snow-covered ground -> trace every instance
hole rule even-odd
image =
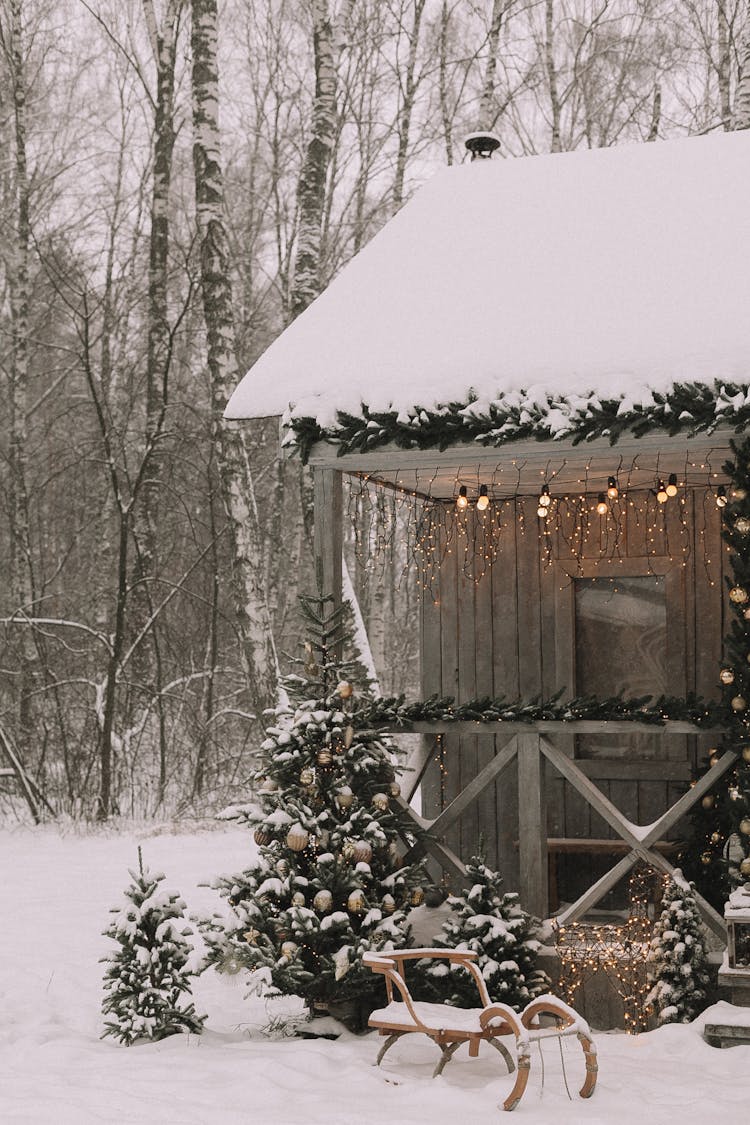
[[[194,988],[198,1010],[208,1013],[206,1034],[125,1048],[99,1037],[102,970],[98,960],[112,944],[101,935],[111,906],[120,906],[139,842],[149,867],[167,872],[165,887],[180,890],[191,911],[210,911],[220,905],[215,893],[197,885],[221,872],[241,869],[252,857],[253,846],[246,831],[226,830],[174,834],[152,830],[114,834],[61,834],[52,829],[0,831],[0,1121],[86,1125],[93,1123],[168,1125],[341,1125],[488,1123],[504,1116],[498,1106],[513,1084],[496,1052],[486,1048],[475,1061],[460,1051],[439,1079],[431,1079],[436,1049],[418,1036],[393,1046],[382,1069],[374,1068],[377,1037],[343,1032],[338,1040],[271,1037],[268,1026],[298,1010],[292,1001],[245,1000],[243,978],[206,974]],[[545,1044],[543,1060],[533,1055],[530,1085],[512,1120],[537,1125],[629,1125],[637,1118],[650,1125],[703,1125],[714,1120],[745,1121],[750,1097],[750,1046],[720,1051],[704,1044],[699,1023],[686,1027],[668,1027],[634,1039],[621,1033],[598,1034],[600,1081],[592,1100],[584,1103],[575,1095],[582,1078],[582,1057],[575,1041],[563,1044],[564,1071],[557,1041]]]

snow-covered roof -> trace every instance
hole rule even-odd
[[[544,413],[552,437],[565,430],[566,403],[577,409],[593,396],[649,407],[657,394],[683,382],[747,384],[750,373],[750,206],[750,131],[508,160],[480,160],[447,169],[435,176],[342,271],[323,294],[266,350],[237,388],[226,410],[229,419],[284,414],[291,424],[307,418],[330,435],[343,413],[391,412],[407,427],[423,411],[474,401],[474,415],[499,402]]]

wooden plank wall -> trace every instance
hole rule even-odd
[[[465,575],[461,551],[453,549],[442,564],[435,601],[427,594],[422,603],[422,683],[424,696],[437,692],[464,700],[484,694],[512,698],[549,695],[564,686],[573,695],[571,598],[559,593],[572,557],[570,546],[552,533],[546,552],[539,540],[536,498],[528,497],[505,506],[497,554],[489,573],[478,581]],[[727,551],[720,540],[720,516],[710,495],[699,489],[671,501],[657,517],[646,521],[637,495],[618,536],[618,551],[636,570],[644,557],[663,558],[670,550],[679,573],[668,579],[680,598],[676,612],[673,606],[668,628],[669,661],[674,679],[667,691],[678,696],[692,690],[708,697],[718,696],[718,671],[724,627],[722,563]],[[615,805],[636,823],[650,823],[680,794],[689,765],[708,748],[708,739],[664,739],[658,760],[642,766],[629,761],[626,747],[609,761],[586,761],[586,770]],[[465,859],[476,853],[482,836],[488,861],[500,868],[509,890],[518,887],[518,791],[512,768],[461,817],[448,842]],[[468,783],[507,739],[447,737],[445,741],[442,786],[436,765],[430,772],[423,788],[423,811],[432,816]],[[613,835],[599,815],[551,768],[547,771],[548,833],[551,837],[597,838]],[[556,742],[571,757],[577,752],[574,737]],[[589,558],[594,558],[602,540],[591,536]]]

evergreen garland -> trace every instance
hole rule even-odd
[[[108,1017],[103,1036],[113,1036],[127,1046],[141,1039],[160,1040],[175,1033],[188,1032],[200,1033],[206,1016],[197,1016],[193,1003],[183,1002],[191,994],[190,973],[186,966],[193,947],[183,939],[193,932],[183,926],[185,903],[177,894],[160,890],[159,885],[166,877],[161,873],[152,873],[143,866],[141,852],[138,848],[139,870],[129,872],[133,884],[125,891],[129,904],[124,909],[114,908],[111,912],[114,916],[104,935],[120,944],[118,952],[102,959],[107,964],[104,980],[105,996],[101,1010]]]
[[[680,870],[675,868],[673,877],[668,879],[661,905],[662,911],[655,927],[648,954],[648,977],[652,987],[645,1004],[655,1006],[659,1023],[689,1023],[709,1005],[710,981],[707,952],[704,944],[701,918],[690,884],[685,881]]]
[[[653,392],[650,405],[625,403],[624,398],[600,399],[597,395],[551,396],[531,401],[513,394],[490,401],[449,402],[430,408],[416,405],[407,411],[373,411],[364,403],[359,414],[338,411],[335,425],[323,427],[312,417],[285,416],[285,447],[296,447],[306,462],[314,443],[324,441],[337,447],[339,455],[370,452],[389,444],[402,449],[443,449],[466,441],[489,447],[499,447],[520,440],[548,441],[568,436],[576,443],[606,436],[613,445],[626,432],[637,438],[649,432],[662,432],[668,435],[709,433],[722,424],[731,425],[738,434],[750,425],[750,399],[746,386],[715,381],[712,387],[703,383],[675,383],[667,393]]]

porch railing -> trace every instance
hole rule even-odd
[[[523,796],[518,809],[520,892],[525,909],[545,920],[549,913],[546,770],[550,764],[610,826],[627,847],[627,854],[555,919],[560,925],[580,919],[608,893],[640,860],[670,875],[674,870],[668,859],[654,845],[707,793],[734,764],[738,755],[727,749],[710,769],[654,822],[645,826],[635,825],[624,816],[572,759],[551,743],[548,737],[581,734],[603,735],[647,733],[652,736],[717,735],[724,733],[683,721],[668,721],[659,726],[637,722],[583,720],[579,721],[495,722],[416,722],[406,727],[391,728],[390,733],[414,733],[436,736],[448,734],[487,737],[511,734],[512,738],[436,817],[430,820],[419,815],[409,805],[434,756],[434,746],[425,738],[419,752],[410,762],[411,775],[405,794],[398,799],[404,812],[425,834],[411,851],[415,854],[427,852],[445,869],[461,875],[466,872],[462,861],[443,839],[469,805],[513,763],[517,761],[519,791]],[[726,937],[723,917],[698,893],[695,897],[706,924],[722,941]]]

